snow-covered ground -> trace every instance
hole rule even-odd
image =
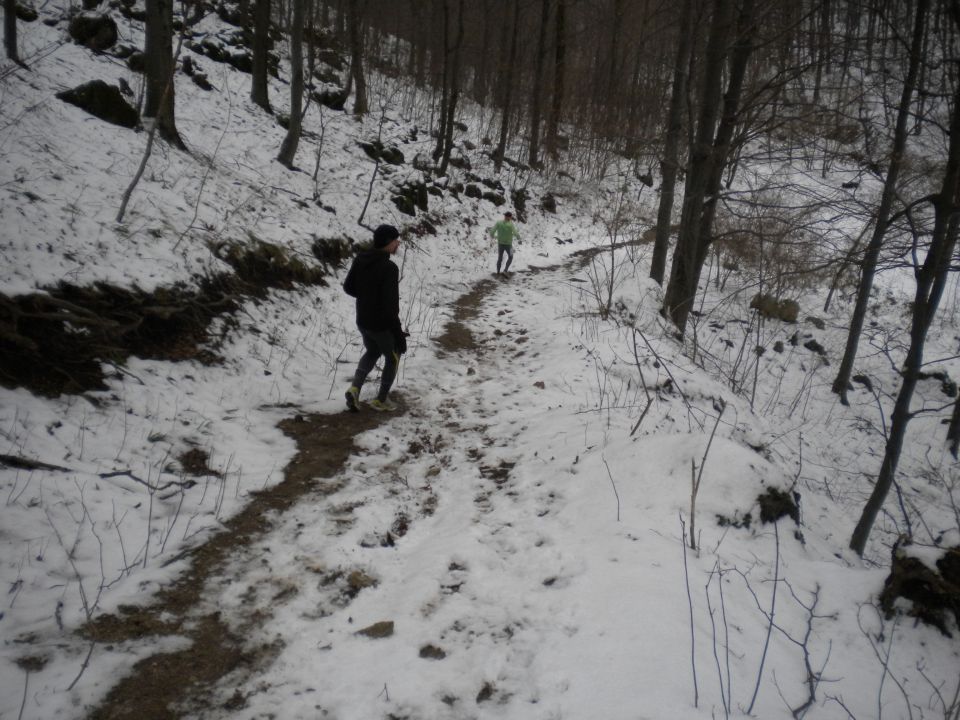
[[[492,204],[447,194],[429,197],[437,234],[408,235],[400,252],[402,312],[413,336],[396,385],[405,410],[356,439],[360,449],[330,483],[336,492],[308,497],[235,558],[204,591],[202,603],[252,647],[273,647],[269,662],[218,681],[204,709],[180,708],[182,716],[314,718],[603,718],[788,717],[814,693],[806,718],[944,718],[960,683],[956,641],[902,616],[887,621],[876,607],[893,538],[903,529],[898,500],[891,496],[863,562],[845,548],[877,470],[907,309],[899,281],[882,278],[871,337],[863,342],[858,369],[873,379],[875,394],[859,386],[846,409],[831,392],[832,367],[804,343],[816,339],[835,363],[842,348],[849,297],[821,313],[825,286],[806,291],[799,325],[749,321],[750,289],[709,290],[708,306],[722,308],[697,323],[698,355],[691,362],[658,314],[660,289],[648,280],[649,245],[618,249],[613,313],[597,316],[609,267],[572,255],[610,240],[591,183],[509,170],[500,178],[508,190],[528,183],[530,208],[511,278],[491,279],[494,251],[483,232],[502,212]],[[48,399],[0,388],[0,454],[47,462],[60,470],[0,468],[0,580],[8,590],[0,616],[0,718],[82,718],[141,657],[185,647],[184,638],[157,636],[95,647],[74,633],[89,618],[148,601],[187,567],[183,552],[210,537],[259,490],[278,483],[298,448],[277,424],[298,414],[343,412],[342,393],[360,351],[350,304],[332,275],[329,286],[271,293],[220,324],[222,365],[133,360],[108,372],[108,390]],[[393,105],[362,120],[311,107],[294,173],[274,161],[284,130],[248,100],[249,76],[194,56],[216,89],[208,93],[177,75],[178,124],[191,155],[158,146],[121,225],[115,220],[121,197],[140,162],[146,135],[108,125],[55,98],[54,93],[90,79],[140,81],[120,62],[64,41],[66,24],[21,23],[21,53],[32,69],[0,68],[0,286],[8,297],[65,282],[83,285],[101,281],[150,291],[227,269],[210,246],[256,237],[309,259],[314,238],[366,238],[358,224],[374,165],[355,143],[381,136],[404,151],[408,163],[376,181],[365,222],[415,226],[389,200],[392,182],[420,178],[409,160],[433,147],[423,119]],[[919,540],[948,547],[960,541],[946,489],[957,485],[957,468],[942,442],[949,401],[933,379],[921,384],[919,401],[941,409],[915,418],[903,460],[902,491]],[[476,317],[464,321],[477,339],[476,351],[447,352],[435,343],[460,298],[478,285]],[[800,520],[761,525],[755,498],[769,488],[799,493]],[[948,359],[956,352],[955,285],[927,357]],[[211,473],[188,487],[176,459],[193,447],[209,453]],[[654,196],[639,194],[631,237],[648,228]],[[410,98],[408,88],[374,75],[373,96]],[[468,111],[466,138],[479,145],[485,129]],[[393,634],[376,640],[357,632],[387,620]],[[547,191],[559,198],[556,215],[537,207]],[[691,517],[691,467],[703,475]],[[140,43],[141,31],[123,20],[123,41]],[[322,127],[323,141],[317,185],[311,177]],[[286,103],[284,83],[272,82],[273,102]],[[470,154],[483,178],[492,173],[478,152]],[[406,532],[381,542],[401,516]],[[40,17],[59,18],[60,6],[47,4]],[[684,546],[693,522],[698,551]],[[958,377],[956,360],[934,363]]]

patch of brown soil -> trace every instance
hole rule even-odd
[[[443,333],[434,338],[434,342],[447,352],[476,349],[477,345],[476,339],[465,323],[478,315],[480,305],[484,298],[488,296],[497,285],[493,280],[486,279],[477,283],[472,290],[466,293],[455,302],[453,319],[445,325]]]
[[[160,287],[151,292],[101,283],[85,286],[62,283],[39,292],[10,297],[0,292],[0,384],[8,388],[24,387],[45,398],[105,389],[104,363],[122,365],[130,355],[148,359],[195,360],[209,365],[219,362],[217,354],[205,346],[211,321],[224,313],[234,313],[244,299],[263,296],[270,288],[292,289],[298,285],[326,284],[328,257],[321,266],[309,265],[282,248],[258,240],[245,244],[228,244],[211,249],[234,268],[234,272],[207,276],[195,289],[181,286]],[[333,264],[343,261],[338,255]]]
[[[252,543],[273,527],[270,518],[280,515],[310,493],[334,492],[338,486],[322,481],[337,474],[356,448],[353,438],[388,418],[375,412],[297,416],[279,423],[282,430],[297,442],[298,452],[285,470],[283,482],[255,494],[245,509],[225,523],[224,531],[210,538],[205,544],[190,551],[190,566],[173,585],[160,591],[152,604],[143,608],[127,607],[116,615],[102,615],[86,625],[80,633],[95,643],[113,643],[155,635],[181,635],[192,642],[184,651],[157,654],[136,664],[129,675],[117,684],[90,717],[99,720],[155,718],[165,720],[181,717],[180,707],[203,705],[207,688],[230,672],[242,669],[253,670],[269,662],[279,649],[271,646],[248,647],[243,638],[233,635],[217,613],[196,614],[208,580],[222,571],[232,553]]]

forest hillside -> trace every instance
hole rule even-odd
[[[960,423],[956,251],[960,214],[959,3],[683,0],[668,8],[611,0],[354,1],[258,0],[241,3],[6,1],[0,88],[0,457],[0,718],[716,718],[960,718]],[[409,336],[388,413],[371,408],[376,372],[353,413],[343,404],[362,346],[342,279],[379,224],[398,227],[401,321]],[[487,229],[510,210],[519,232],[510,271],[495,274],[496,246]]]

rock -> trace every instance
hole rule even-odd
[[[543,196],[541,200],[541,207],[543,211],[548,212],[554,214],[557,212],[557,205],[555,197],[552,194],[548,194]]]
[[[818,354],[826,360],[827,358],[827,353],[825,348],[815,339],[812,338],[803,344],[804,347],[809,350]]]
[[[111,17],[105,14],[92,12],[81,12],[72,19],[69,26],[69,34],[74,41],[97,52],[103,52],[116,44],[118,37],[118,31],[116,23]]]
[[[905,549],[912,543],[909,538],[902,536],[893,545],[891,570],[880,596],[880,604],[889,619],[894,615],[896,598],[904,598],[912,603],[910,614],[936,627],[947,637],[952,637],[948,624],[948,618],[952,613],[955,623],[960,624],[960,546],[946,549],[936,563],[937,570],[932,569],[917,558],[908,555]]]
[[[358,631],[354,634],[360,635],[374,639],[383,639],[394,635],[394,621],[380,621]]]
[[[354,596],[362,590],[370,587],[374,587],[378,584],[376,580],[361,570],[355,570],[350,573],[347,578],[347,583],[352,596]]]
[[[432,172],[434,168],[432,160],[429,154],[425,153],[417,153],[412,162],[414,169],[428,173]]]
[[[127,59],[127,65],[130,70],[134,72],[141,73],[145,72],[145,57],[143,52],[139,51],[134,51]]]
[[[391,199],[400,211],[411,216],[415,216],[417,209],[425,213],[428,209],[429,195],[426,184],[422,182],[415,182],[397,186]]]
[[[526,222],[526,201],[528,197],[527,191],[523,188],[514,189],[510,194],[510,198],[514,208],[517,220],[521,222]]]
[[[420,648],[419,655],[420,658],[436,660],[443,660],[446,656],[445,651],[438,647],[431,644],[428,644]]]
[[[371,159],[378,160],[394,165],[401,165],[405,163],[405,158],[402,152],[398,148],[392,147],[386,147],[378,140],[370,142],[358,142],[358,144]]]
[[[779,300],[773,296],[765,293],[759,293],[751,299],[750,306],[751,309],[757,309],[763,316],[780,320],[784,322],[796,323],[799,312],[799,305],[796,301],[787,299]]]
[[[476,703],[480,704],[491,699],[493,697],[495,690],[495,686],[491,683],[485,682],[478,694],[476,698]]]
[[[776,522],[779,518],[786,516],[791,517],[799,526],[799,511],[797,503],[799,496],[796,492],[791,493],[771,487],[757,498],[760,509],[760,520],[764,523]]]
[[[17,19],[26,22],[32,22],[37,20],[39,16],[36,10],[32,6],[17,2],[15,6],[15,14]]]
[[[805,320],[820,330],[824,330],[826,325],[824,320],[820,318],[813,316],[808,316]]]
[[[139,115],[136,109],[127,102],[121,93],[120,89],[101,80],[95,80],[69,90],[56,94],[59,99],[74,105],[103,120],[119,126],[131,128],[136,127],[139,123]]]
[[[477,199],[481,198],[483,193],[477,185],[470,183],[465,186],[464,190],[464,194],[468,197]]]
[[[327,90],[313,93],[313,99],[320,104],[333,110],[339,111],[343,110],[348,96],[344,89]]]
[[[494,192],[486,192],[482,194],[482,198],[489,201],[498,207],[503,205],[507,202],[504,196]]]

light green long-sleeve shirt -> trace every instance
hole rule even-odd
[[[487,231],[488,235],[497,239],[498,245],[512,246],[513,240],[520,240],[520,236],[516,228],[513,223],[505,220],[499,221]]]

